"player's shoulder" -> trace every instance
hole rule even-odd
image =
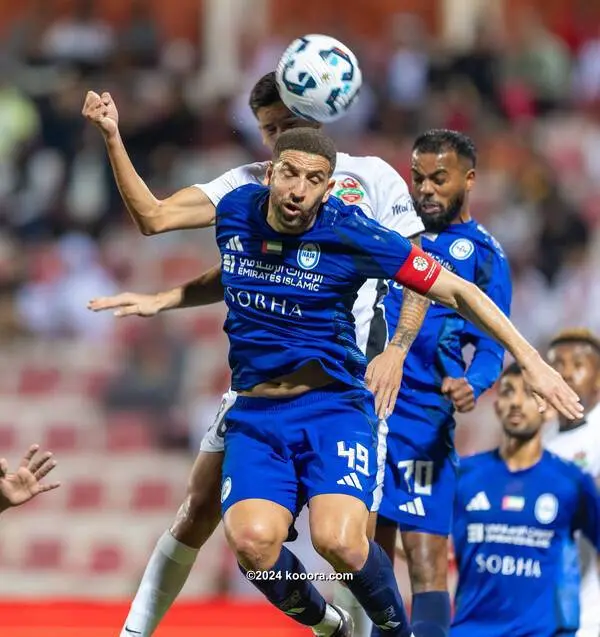
[[[495,254],[499,258],[506,261],[506,255],[502,246],[498,240],[490,233],[484,225],[476,221],[472,224],[468,224],[468,228],[466,230],[466,234],[476,242],[479,249],[489,251]]]
[[[546,448],[544,451],[544,462],[548,468],[562,479],[569,480],[578,485],[584,478],[584,473],[580,467],[573,461],[562,457],[553,451]]]
[[[234,216],[240,220],[243,216],[239,212],[246,211],[248,215],[252,213],[254,207],[260,203],[264,197],[268,195],[269,188],[257,183],[247,183],[236,188],[224,195],[217,206],[218,214],[217,219],[218,223]]]
[[[268,167],[271,162],[265,161],[261,162],[254,162],[249,164],[245,164],[234,168],[229,171],[230,174],[235,176],[239,184],[243,185],[247,183],[262,184]]]
[[[386,227],[365,213],[359,205],[348,205],[336,196],[331,196],[323,206],[320,224],[322,228],[327,226],[339,239],[348,240],[353,244],[360,242],[385,241],[402,240],[401,236]]]
[[[258,183],[249,183],[239,186],[225,195],[221,200],[220,205],[225,204],[229,204],[233,202],[243,202],[250,200],[258,195],[268,192],[268,187]]]
[[[400,183],[408,189],[405,181],[391,165],[380,157],[368,155],[360,156],[356,156],[343,153],[337,153],[337,160],[336,169],[334,176],[337,180],[345,175],[354,175],[360,181],[373,186],[384,186],[391,181],[396,181]]]
[[[348,226],[357,225],[357,226],[372,222],[372,219],[366,215],[360,206],[346,203],[336,195],[331,195],[323,205],[321,212],[321,225],[344,225]]]
[[[481,471],[486,471],[498,462],[498,457],[497,450],[490,450],[466,456],[461,456],[458,473],[460,479],[466,479],[477,474]]]

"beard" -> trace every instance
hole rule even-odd
[[[433,202],[432,198],[423,198],[419,200],[413,197],[413,203],[418,216],[422,221],[426,231],[438,234],[444,231],[459,215],[463,207],[465,199],[465,193],[463,190],[450,200],[447,206],[441,206],[440,212],[430,213],[424,212],[423,205],[428,202]]]
[[[503,426],[503,431],[508,438],[522,442],[527,442],[529,441],[538,435],[540,428],[540,424],[531,424],[521,428],[513,428],[509,425],[507,426]]]

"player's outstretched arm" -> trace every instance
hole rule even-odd
[[[152,235],[173,230],[206,227],[214,224],[215,208],[212,202],[201,189],[194,187],[185,188],[163,200],[157,199],[150,191],[135,169],[128,155],[120,135],[118,124],[119,120],[118,111],[110,94],[105,92],[100,95],[88,90],[82,110],[82,115],[97,126],[103,135],[116,182],[126,207],[135,224],[144,235]]]
[[[428,297],[444,305],[453,309],[487,333],[509,351],[521,366],[527,383],[535,392],[568,418],[578,419],[583,417],[583,408],[577,396],[556,371],[546,364],[534,347],[522,336],[513,324],[489,297],[474,284],[463,279],[442,268],[437,278],[427,293]]]
[[[41,456],[36,457],[39,447],[38,445],[32,445],[24,456],[16,473],[9,473],[7,462],[4,458],[0,459],[0,512],[12,507],[22,505],[38,495],[55,489],[61,486],[59,482],[44,484],[40,483],[57,465],[50,452],[44,452]]]
[[[376,410],[379,418],[386,418],[395,406],[401,383],[405,358],[424,321],[430,301],[426,298],[411,290],[405,289],[401,310],[397,326],[387,348],[370,362],[367,369],[365,380],[369,388],[375,395]]]
[[[97,312],[113,309],[116,317],[134,316],[151,317],[167,310],[193,307],[217,303],[223,300],[224,293],[221,281],[221,265],[219,264],[209,269],[198,278],[170,290],[153,294],[142,294],[130,292],[126,292],[113,296],[92,299],[88,304],[88,309]]]

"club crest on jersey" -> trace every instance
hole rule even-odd
[[[363,188],[359,181],[351,177],[347,177],[337,184],[338,188],[334,194],[341,199],[347,204],[356,204],[364,198],[365,193]]]
[[[551,524],[555,519],[558,512],[558,500],[553,494],[545,493],[538,497],[535,504],[534,513],[537,520],[542,524]]]
[[[473,253],[475,249],[473,243],[467,239],[461,238],[454,241],[451,245],[449,249],[451,256],[458,260],[465,260],[469,258]]]
[[[222,486],[221,495],[221,503],[223,503],[229,496],[231,492],[232,484],[231,478],[227,477],[224,481]]]
[[[304,242],[299,246],[297,257],[297,261],[300,267],[306,270],[311,270],[315,268],[319,262],[321,254],[319,244],[311,242]]]

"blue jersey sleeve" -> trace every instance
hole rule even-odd
[[[468,381],[472,387],[477,398],[494,384],[501,372],[504,356],[504,348],[472,324],[467,323],[467,342],[471,342],[475,347],[474,355],[466,375]],[[478,267],[475,283],[509,317],[512,297],[512,286],[508,262],[502,253],[490,250],[487,254],[483,255]]]
[[[423,294],[429,290],[437,278],[441,269],[437,261],[429,256],[406,238],[370,219],[357,209],[356,213],[348,216],[334,226],[335,232],[352,257],[353,267],[356,274],[369,279],[392,279],[414,290]]]
[[[600,494],[592,477],[588,474],[581,472],[580,491],[578,505],[574,518],[574,530],[580,530],[594,546],[599,553],[600,551]]]

